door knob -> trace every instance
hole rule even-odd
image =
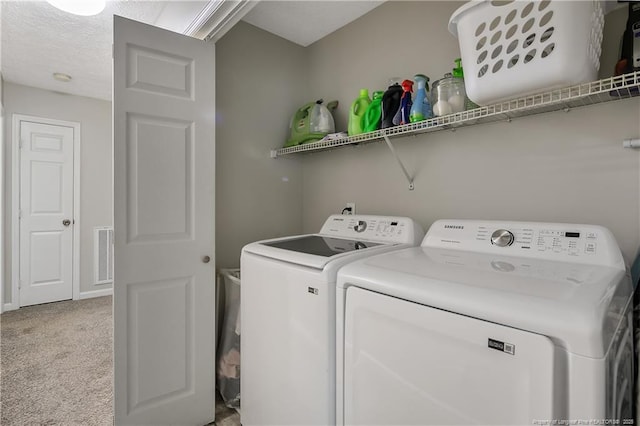
[[[64,219],[62,222],[62,224],[66,227],[70,225],[71,223],[72,222],[68,219]]]
[[[210,256],[203,256],[202,261],[204,263],[209,263],[211,259],[210,260]]]

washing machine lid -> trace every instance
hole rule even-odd
[[[464,315],[548,336],[558,345],[580,355],[599,358],[605,354],[632,294],[631,283],[623,268],[563,262],[425,247],[414,247],[377,255],[351,263],[341,268],[338,274],[337,286],[348,290],[352,286]]]
[[[424,234],[422,228],[412,219],[404,217],[361,215],[332,215],[325,222],[319,233],[292,236],[261,241],[249,244],[243,248],[243,252],[250,253],[316,269],[324,269],[328,263],[340,260],[346,262],[348,257],[355,259],[377,250],[406,246],[414,246],[419,244]]]
[[[296,252],[325,257],[330,257],[339,254],[381,245],[381,243],[369,242],[316,235],[308,235],[300,237],[261,243],[267,246]]]
[[[286,262],[323,270],[329,262],[334,261],[350,256],[362,255],[377,248],[398,246],[398,244],[385,244],[377,242],[362,240],[356,240],[332,237],[318,234],[303,235],[269,240],[261,241],[247,245],[243,250],[246,252]]]

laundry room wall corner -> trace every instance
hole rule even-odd
[[[295,110],[292,106],[308,103],[307,54],[304,48],[243,22],[238,22],[216,45],[216,268],[234,268],[239,266],[241,248],[247,243],[262,239],[302,233],[302,173],[300,160],[295,158],[269,159],[269,151],[274,147],[283,145],[287,137],[288,120]]]

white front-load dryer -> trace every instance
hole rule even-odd
[[[345,266],[338,274],[337,303],[337,424],[355,425],[396,424],[411,425],[470,424],[632,424],[634,375],[631,302],[633,290],[619,249],[610,231],[598,226],[561,224],[446,220],[433,223],[421,246],[363,259]]]
[[[318,234],[302,235],[256,242],[243,247],[241,258],[241,421],[244,426],[259,425],[329,425],[335,423],[335,288],[338,269],[348,263],[364,257],[420,244],[424,234],[421,227],[410,218],[354,215],[334,215],[329,217]]]

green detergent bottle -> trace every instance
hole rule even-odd
[[[348,135],[351,136],[363,133],[362,125],[362,118],[364,115],[367,108],[372,102],[369,97],[367,89],[360,89],[360,96],[352,103],[349,116],[348,129]]]
[[[377,130],[380,126],[382,115],[382,99],[385,91],[375,91],[373,94],[373,99],[371,103],[367,108],[362,119],[362,129],[364,133],[369,132]]]

